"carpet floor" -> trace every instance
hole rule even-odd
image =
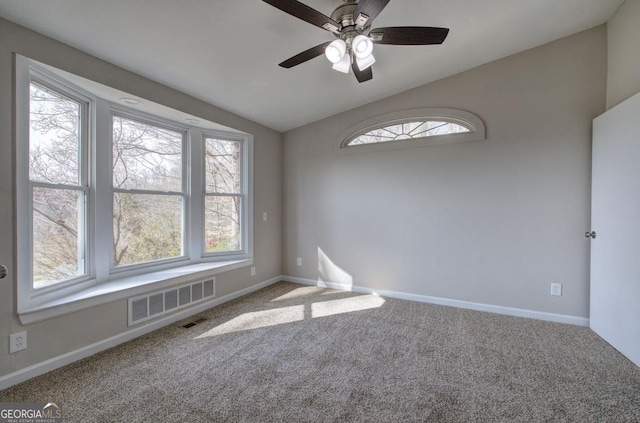
[[[281,282],[236,300],[0,392],[0,402],[55,402],[61,406],[65,422],[316,422],[339,421],[386,422],[640,422],[640,369],[587,328]],[[181,325],[201,318],[207,319],[187,329]]]

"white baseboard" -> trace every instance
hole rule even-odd
[[[575,325],[589,327],[589,319],[584,317],[566,315],[523,309],[471,302],[460,300],[420,295],[396,291],[374,289],[365,287],[341,284],[288,276],[282,276],[283,280],[291,282],[359,293],[380,295],[380,296],[449,306],[474,310],[535,319]]]
[[[133,339],[213,307],[235,299],[283,280],[282,275],[273,278],[221,297],[212,299],[198,305],[159,319],[98,342],[27,367],[0,377],[0,390],[5,389],[11,386],[84,358]]]

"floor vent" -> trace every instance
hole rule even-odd
[[[187,329],[197,325],[198,324],[205,322],[207,319],[203,317],[200,318],[192,322],[186,324],[182,326],[182,327]]]
[[[208,280],[187,284],[162,291],[137,297],[129,298],[128,303],[128,325],[132,326],[174,311],[215,297],[215,278]]]

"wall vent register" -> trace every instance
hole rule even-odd
[[[215,278],[199,282],[190,283],[159,292],[137,297],[129,298],[128,303],[128,325],[132,326],[174,311],[184,307],[210,299],[215,297]]]

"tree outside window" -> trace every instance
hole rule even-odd
[[[242,241],[240,220],[241,221],[243,202],[241,172],[242,142],[235,140],[230,140],[205,137],[205,197],[204,202],[205,224],[204,247],[205,253],[215,253],[237,251],[242,250],[241,239]]]
[[[32,289],[41,289],[86,273],[86,248],[85,227],[87,186],[86,181],[86,170],[82,156],[86,143],[83,127],[86,104],[58,93],[33,81],[30,85],[29,118],[29,177],[31,193],[32,217]]]

